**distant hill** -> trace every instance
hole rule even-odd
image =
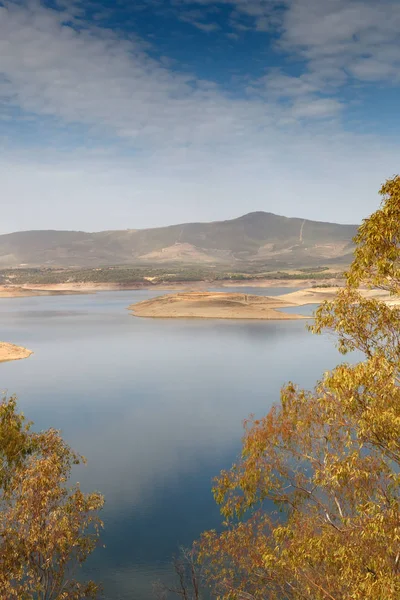
[[[92,267],[118,265],[210,265],[229,267],[250,265],[270,266],[274,268],[311,266],[319,264],[346,264],[351,261],[353,248],[352,239],[356,233],[357,226],[328,223],[285,217],[263,212],[253,212],[233,220],[205,223],[191,223],[151,229],[111,231],[92,233],[68,231],[25,231],[0,236],[0,268],[23,266],[34,267],[40,266],[55,267]]]

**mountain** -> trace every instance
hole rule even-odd
[[[68,231],[27,231],[0,235],[0,268],[21,266],[74,267],[92,267],[112,265],[205,265],[238,266],[251,265],[255,266],[290,267],[311,266],[319,264],[345,264],[350,262],[353,248],[352,239],[356,233],[357,226],[329,223],[279,216],[271,213],[253,212],[232,220],[206,223],[191,223],[151,229],[111,231],[92,233]]]

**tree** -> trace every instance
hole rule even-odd
[[[66,486],[73,466],[85,461],[63,441],[58,431],[52,429],[39,433],[31,432],[31,426],[17,410],[15,397],[2,399],[0,405],[0,600],[79,600],[96,597],[98,588],[93,582],[81,583],[74,578],[74,572],[94,549],[97,543],[101,524],[97,513],[103,504],[103,498],[99,493],[83,494],[78,485],[71,489]]]
[[[176,583],[172,585],[168,585],[162,582],[157,582],[154,587],[155,595],[158,600],[167,600],[171,597],[180,597],[184,600],[201,600],[202,596],[202,590],[205,586],[202,570],[198,566],[195,559],[195,554],[193,549],[181,548],[178,556],[173,559],[173,567]]]
[[[312,391],[305,391],[290,383],[282,389],[280,402],[261,420],[251,420],[246,423],[241,459],[231,469],[219,474],[213,492],[225,518],[223,530],[206,532],[197,545],[198,557],[204,564],[210,584],[220,599],[333,600],[399,600],[400,591],[400,307],[387,305],[378,299],[363,297],[358,289],[362,286],[387,290],[395,299],[400,297],[400,177],[394,177],[381,188],[383,199],[380,209],[362,223],[358,231],[354,260],[346,276],[346,287],[338,291],[334,300],[319,306],[312,330],[317,334],[327,328],[336,333],[339,349],[343,354],[360,349],[365,359],[356,365],[342,364],[324,375]],[[266,510],[266,501],[272,501],[277,509],[273,512]]]

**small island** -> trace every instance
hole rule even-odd
[[[33,352],[23,347],[18,346],[10,343],[4,342],[0,342],[0,362],[5,362],[14,360],[18,360],[28,358]]]
[[[325,301],[332,301],[340,288],[334,287],[329,288],[311,288],[276,296],[261,296],[242,293],[208,292],[192,291],[160,296],[128,306],[134,316],[157,318],[188,318],[233,319],[285,320],[309,319],[314,317],[290,313],[281,312],[280,309],[308,305],[318,305]],[[363,297],[378,300],[384,302],[389,306],[400,306],[400,300],[394,299],[385,291],[373,289],[361,289],[360,292]]]
[[[282,320],[291,320],[308,318],[303,315],[280,312],[279,309],[297,305],[281,298],[252,295],[241,293],[207,292],[185,292],[161,296],[129,306],[135,316],[157,318],[200,318],[233,319]]]

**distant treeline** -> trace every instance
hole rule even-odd
[[[80,283],[117,283],[123,285],[139,284],[149,286],[153,284],[165,283],[199,281],[221,281],[234,280],[238,281],[260,279],[283,279],[287,280],[310,279],[343,278],[342,272],[328,273],[329,267],[317,267],[303,268],[296,271],[261,271],[250,273],[217,271],[213,269],[188,268],[168,269],[137,267],[133,268],[127,267],[105,267],[103,268],[83,269],[19,268],[0,271],[0,284],[4,285],[35,284]]]

